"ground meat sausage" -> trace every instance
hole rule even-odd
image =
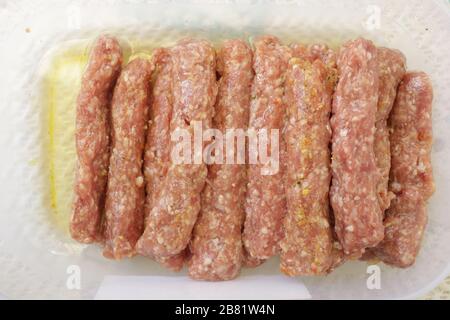
[[[161,48],[157,48],[153,54],[153,61],[155,65],[155,70],[152,83],[152,89],[150,115],[144,158],[144,178],[146,185],[146,189],[145,218],[149,215],[157,198],[157,193],[161,189],[170,164],[170,122],[172,115],[172,63],[169,49]],[[162,265],[174,271],[180,271],[185,262],[185,252],[181,253],[170,257],[153,257]]]
[[[285,195],[282,178],[284,151],[284,144],[281,137],[286,108],[283,101],[285,72],[291,55],[289,48],[282,45],[278,39],[272,36],[262,36],[254,42],[254,64],[255,77],[252,89],[252,99],[250,111],[249,129],[257,131],[261,129],[269,130],[274,129],[279,130],[279,153],[280,163],[278,172],[270,175],[263,175],[261,170],[265,165],[261,163],[248,165],[248,189],[245,206],[246,216],[243,235],[245,248],[252,257],[260,259],[266,259],[278,253],[279,249],[279,242],[283,235],[282,225],[286,210]],[[272,150],[270,145],[267,150]]]
[[[399,87],[396,100],[389,121],[390,127],[392,131],[390,137],[392,160],[390,175],[390,189],[395,195],[391,205],[387,212],[385,222],[385,238],[374,251],[378,258],[387,263],[399,267],[407,267],[413,264],[420,248],[421,241],[427,221],[426,202],[434,191],[434,186],[431,163],[432,131],[432,121],[431,117],[432,109],[433,92],[431,82],[427,75],[422,72],[408,72],[404,77]]]
[[[241,231],[245,215],[244,208],[246,185],[246,164],[230,163],[225,164],[213,164],[208,167],[208,181],[202,194],[202,209],[194,229],[190,248],[192,253],[192,257],[189,263],[189,274],[193,279],[212,280],[228,280],[236,277],[241,267],[243,255],[243,249],[241,237]],[[248,123],[250,103],[251,85],[253,77],[252,62],[252,52],[248,45],[242,40],[228,40],[223,45],[218,55],[217,70],[220,75],[218,96],[215,108],[216,113],[213,122],[214,128],[219,130],[225,136],[227,129],[246,129]],[[233,140],[235,160],[238,152],[237,147],[237,142]]]
[[[381,47],[378,50],[379,76],[379,92],[378,107],[376,116],[374,144],[374,149],[377,166],[379,170],[379,179],[377,185],[378,199],[383,213],[389,207],[394,194],[388,190],[389,175],[391,164],[391,157],[389,135],[389,129],[387,123],[388,118],[393,106],[396,96],[398,86],[406,71],[406,60],[404,56],[400,51]],[[361,260],[375,260],[376,256],[370,247],[361,258]]]
[[[291,59],[286,78],[285,89],[285,100],[287,108],[287,116],[285,132],[287,166],[285,174],[287,209],[287,213],[284,223],[284,237],[281,243],[281,270],[289,276],[322,274],[326,273],[331,265],[331,254],[333,246],[333,239],[329,219],[329,206],[328,195],[331,177],[329,144],[331,140],[330,118],[332,91],[327,89],[328,70],[320,58],[314,58],[310,59],[306,56],[300,56]]]
[[[330,200],[334,213],[336,234],[346,254],[354,256],[360,256],[366,248],[376,246],[382,239],[384,235],[383,220],[383,213],[380,207],[377,196],[377,186],[379,175],[374,152],[374,143],[375,125],[378,97],[378,70],[377,49],[372,42],[361,38],[345,44],[341,50],[338,59],[339,80],[334,94],[331,120],[332,132],[332,183],[330,191]]]
[[[172,163],[168,169],[166,177],[152,209],[146,220],[146,227],[144,233],[138,242],[137,249],[140,254],[152,257],[169,257],[177,254],[184,250],[190,241],[191,233],[200,210],[200,195],[205,183],[208,169],[202,159],[198,164],[195,160],[190,163]],[[171,133],[182,130],[188,134],[193,146],[194,131],[195,125],[199,123],[203,129],[210,127],[214,111],[214,105],[217,92],[215,51],[209,43],[203,40],[186,39],[180,42],[171,49],[173,109],[170,124]],[[180,141],[171,141],[171,151],[176,144]],[[196,152],[192,152],[193,158],[198,156]]]
[[[112,144],[105,209],[105,242],[104,255],[109,258],[120,259],[124,257],[129,257],[135,254],[134,248],[136,243],[143,231],[145,191],[144,179],[142,171],[146,129],[147,125],[151,76],[153,68],[152,63],[147,60],[138,58],[130,62],[121,73],[114,91],[111,110],[112,134]]]
[[[75,135],[77,158],[73,208],[70,225],[71,236],[76,240],[83,243],[89,243],[103,240],[102,233],[102,222],[108,170],[110,141],[109,142],[110,128],[109,121],[111,96],[116,81],[121,69],[122,59],[122,50],[117,40],[109,36],[101,36],[96,41],[90,55],[88,65],[84,73],[77,102],[76,113],[76,131]]]
[[[391,159],[389,137],[389,130],[387,125],[387,121],[395,100],[398,86],[406,71],[406,63],[404,55],[399,51],[386,48],[378,48],[379,76],[379,92],[378,107],[376,116],[374,146],[376,161],[380,174],[379,181],[377,187],[379,200],[382,211],[385,211],[389,206],[392,195],[388,190],[389,173],[391,164]]]

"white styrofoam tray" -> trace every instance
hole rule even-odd
[[[447,1],[396,0],[323,1],[319,0],[265,1],[249,0],[239,1],[186,1],[110,0],[106,1],[74,0],[0,0],[0,7],[0,293],[11,298],[93,298],[106,277],[120,280],[120,285],[126,288],[128,276],[138,277],[151,286],[152,295],[142,295],[149,297],[180,298],[172,281],[180,276],[180,287],[187,283],[190,289],[183,298],[209,298],[208,292],[214,292],[214,298],[254,298],[252,290],[239,290],[250,283],[259,292],[257,297],[284,298],[307,297],[303,283],[313,298],[413,298],[424,294],[435,286],[450,273],[450,218],[448,214],[450,183],[450,107],[450,10]],[[334,46],[354,37],[363,36],[373,40],[378,44],[398,48],[406,54],[409,69],[425,70],[432,78],[435,94],[433,119],[435,140],[433,152],[436,192],[429,204],[429,223],[421,252],[414,266],[404,271],[380,265],[381,289],[368,289],[372,270],[363,262],[348,263],[327,277],[290,279],[279,277],[276,259],[254,270],[245,270],[240,279],[226,284],[206,283],[196,286],[196,282],[186,279],[186,273],[172,274],[148,259],[140,257],[120,262],[108,261],[102,257],[100,247],[80,245],[71,240],[67,232],[55,227],[49,214],[48,158],[42,145],[48,138],[48,131],[43,120],[47,115],[40,102],[42,76],[55,48],[68,43],[92,39],[102,32],[114,33],[124,42],[129,38],[142,39],[154,45],[168,45],[186,35],[202,36],[217,43],[224,38],[237,37],[248,38],[257,34],[268,33],[276,35],[285,41],[324,41]],[[80,275],[80,285],[72,278],[73,274]],[[298,284],[298,297],[293,289],[292,284]],[[131,290],[123,289],[121,295],[132,294]]]

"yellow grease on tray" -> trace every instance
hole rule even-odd
[[[80,85],[81,77],[87,61],[87,56],[85,47],[73,47],[75,48],[65,49],[55,54],[44,77],[44,99],[48,116],[48,159],[50,203],[54,219],[59,227],[68,230],[70,216],[73,191],[74,172],[76,160],[75,141],[75,118],[76,100]]]
[[[83,43],[58,50],[53,56],[48,68],[43,76],[43,97],[42,102],[47,115],[48,141],[46,148],[48,162],[49,204],[52,214],[52,219],[63,231],[68,232],[71,213],[76,160],[75,135],[76,101],[79,91],[82,76],[88,62],[90,46],[84,41]],[[148,44],[134,42],[129,46],[122,44],[124,55],[124,63],[138,57],[150,59],[152,46]]]

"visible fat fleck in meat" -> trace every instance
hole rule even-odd
[[[144,214],[145,187],[142,169],[146,130],[147,126],[151,76],[153,69],[153,64],[144,59],[135,59],[128,64],[121,74],[114,91],[111,110],[112,128],[112,143],[105,210],[105,242],[104,257],[119,259],[131,256],[135,254],[134,248],[137,241],[143,232]]]
[[[238,274],[242,263],[243,250],[241,236],[241,232],[245,214],[244,207],[246,184],[246,166],[242,164],[213,164],[208,167],[208,181],[202,194],[202,209],[193,233],[193,237],[190,248],[192,253],[192,257],[189,263],[189,275],[195,279],[210,280],[227,280],[235,278]],[[253,77],[252,62],[252,52],[248,45],[242,40],[230,40],[225,42],[218,55],[218,64],[217,68],[220,75],[218,95],[216,105],[216,114],[213,121],[214,127],[224,133],[229,129],[245,129],[248,125],[251,89],[251,85]],[[235,154],[239,151],[235,148]]]
[[[420,248],[421,241],[427,221],[426,203],[434,191],[434,186],[431,163],[432,131],[432,121],[431,117],[432,109],[433,92],[431,82],[427,75],[422,72],[409,72],[404,77],[399,87],[395,104],[389,120],[391,131],[390,137],[392,160],[390,175],[390,191],[396,195],[387,211],[385,222],[385,238],[375,250],[376,255],[385,263],[400,267],[407,267],[413,264]]]
[[[379,177],[374,151],[375,122],[378,98],[378,69],[377,50],[371,41],[361,39],[357,39],[346,44],[341,50],[337,61],[339,78],[333,100],[331,124],[332,130],[332,183],[330,191],[330,200],[334,213],[336,234],[346,254],[354,256],[361,255],[367,247],[376,246],[382,239],[384,235],[383,220],[383,213],[380,207],[377,196],[377,185]]]
[[[167,257],[175,255],[184,250],[189,242],[200,208],[200,194],[204,186],[207,174],[206,164],[179,164],[171,163],[161,190],[147,219],[145,231],[138,243],[137,249],[140,254],[152,257]],[[171,49],[173,106],[172,117],[170,123],[170,129],[172,133],[176,129],[186,129],[193,136],[193,121],[201,121],[204,129],[210,128],[214,110],[213,107],[217,92],[215,65],[215,51],[207,41],[186,39],[180,42]],[[178,142],[171,142],[172,147]]]
[[[289,276],[325,274],[331,266],[332,261],[333,239],[332,231],[330,224],[329,200],[328,195],[331,177],[329,144],[331,140],[330,118],[332,93],[328,84],[328,70],[320,57],[308,59],[307,55],[302,55],[291,59],[285,83],[285,100],[287,108],[287,119],[285,128],[286,156],[285,186],[288,211],[284,221],[284,237],[281,243],[281,271]]]
[[[261,175],[262,164],[249,165],[248,172],[248,189],[245,206],[246,216],[243,237],[246,250],[253,258],[266,259],[276,254],[279,250],[279,240],[283,237],[282,224],[286,210],[285,195],[282,179],[284,151],[284,142],[280,138],[280,167],[278,173],[271,175]],[[263,129],[278,129],[281,136],[285,114],[285,106],[283,102],[285,72],[291,55],[289,48],[283,46],[277,38],[270,36],[262,36],[255,41],[254,62],[255,77],[252,88],[252,100],[250,110],[249,128],[256,130]]]
[[[178,272],[182,269],[188,259],[190,253],[188,249],[186,247],[186,249],[175,255],[166,257],[155,257],[155,260],[162,265],[167,268],[173,271]]]
[[[102,240],[102,232],[101,228],[108,171],[109,157],[109,141],[110,127],[108,122],[110,111],[110,100],[114,86],[121,69],[122,61],[122,51],[117,40],[108,36],[101,36],[96,41],[90,55],[88,65],[83,76],[80,92],[78,96],[76,111],[76,143],[77,159],[73,208],[70,225],[70,232],[72,237],[79,242],[88,243]]]

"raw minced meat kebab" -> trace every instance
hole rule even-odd
[[[405,56],[397,50],[375,46],[371,41],[361,38],[349,41],[336,50],[321,44],[305,45],[298,43],[287,46],[274,36],[258,36],[251,45],[240,39],[224,41],[217,50],[207,40],[183,39],[172,47],[155,49],[151,59],[137,58],[124,65],[121,46],[115,37],[104,35],[95,40],[82,80],[76,108],[76,141],[77,161],[70,234],[80,243],[100,243],[104,248],[104,256],[113,260],[145,255],[175,272],[187,266],[190,277],[199,280],[229,280],[238,276],[242,267],[256,267],[271,257],[279,254],[281,272],[290,276],[327,274],[346,261],[357,259],[376,259],[403,269],[414,264],[427,222],[426,203],[434,191],[431,162],[432,128],[431,117],[433,93],[430,79],[424,72],[407,72]],[[252,131],[277,129],[279,168],[274,174],[264,173],[266,162],[250,163],[244,154],[245,161],[233,163],[177,163],[170,157],[176,143],[171,137],[181,129],[195,136],[197,122],[203,131],[237,129]],[[247,135],[243,145],[250,158],[252,148]],[[200,145],[202,152],[209,145],[203,140]],[[213,143],[220,141],[217,134],[210,138]],[[237,147],[232,147],[232,155],[240,154]],[[274,143],[271,139],[267,147],[270,151]]]

